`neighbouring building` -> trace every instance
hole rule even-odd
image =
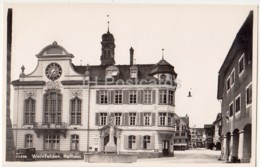
[[[216,150],[221,150],[221,141],[223,137],[221,134],[222,128],[222,114],[220,113],[218,113],[216,119],[213,123],[214,129],[213,138],[213,142],[215,146]]]
[[[76,154],[84,152],[104,152],[104,147],[108,143],[110,123],[112,119],[116,127],[114,133],[114,137],[118,152],[138,153],[139,157],[150,157],[173,156],[173,149],[175,125],[175,95],[176,87],[175,80],[177,76],[172,65],[163,58],[156,64],[136,64],[133,62],[134,58],[134,49],[130,47],[130,63],[125,65],[116,65],[115,60],[115,40],[113,35],[109,31],[102,35],[101,48],[101,65],[75,65],[71,62],[74,56],[67,51],[55,41],[44,48],[36,55],[38,62],[36,69],[26,74],[23,66],[19,79],[12,82],[14,89],[13,125],[15,145],[17,149],[22,148],[36,148],[36,153],[49,153]],[[27,55],[22,55],[25,59]]]
[[[177,122],[175,126],[174,139],[174,150],[187,150],[190,142],[190,138],[189,125],[189,118],[187,114],[185,117],[179,117],[179,119],[178,124]]]
[[[222,146],[223,159],[229,162],[250,162],[251,157],[252,139],[252,70],[252,66],[253,62],[252,57],[252,50],[253,20],[253,11],[251,11],[240,29],[237,34],[225,59],[219,71],[218,82],[218,87],[217,98],[222,101],[221,108],[223,123],[222,131],[223,139],[221,144]]]
[[[204,128],[199,128],[194,127],[190,128],[191,139],[190,143],[190,147],[193,148],[200,148],[204,146],[203,144],[203,140]]]
[[[205,148],[209,149],[213,149],[214,143],[213,145],[213,140],[214,126],[211,124],[205,124],[204,127],[204,133],[205,139],[204,144]]]

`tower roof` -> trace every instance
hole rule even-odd
[[[153,74],[162,73],[169,73],[175,75],[175,77],[177,77],[177,73],[175,73],[174,68],[174,67],[163,58],[158,62],[158,63],[154,65],[154,67],[151,72],[150,74],[153,75]]]

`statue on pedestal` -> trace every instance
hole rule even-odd
[[[109,126],[110,124],[109,137],[109,141],[105,147],[105,152],[108,153],[116,153],[116,147],[114,139],[114,129],[115,131],[114,118],[112,117],[110,117],[110,121]]]

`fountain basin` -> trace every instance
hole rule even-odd
[[[116,153],[85,153],[84,156],[84,160],[85,162],[94,163],[129,163],[136,162],[137,160],[137,156],[136,154],[122,153],[118,154]]]

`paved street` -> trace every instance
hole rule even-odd
[[[207,149],[202,148],[198,148],[196,149],[189,150],[183,151],[175,151],[174,157],[167,158],[151,159],[138,159],[138,162],[143,163],[147,162],[148,161],[158,161],[161,163],[222,163],[222,161],[218,161],[218,159],[220,155],[220,151],[207,150]]]

